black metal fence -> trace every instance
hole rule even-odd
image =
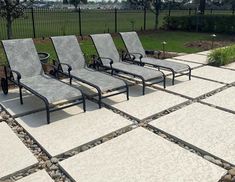
[[[46,37],[58,35],[67,35],[71,34],[80,35],[87,35],[93,33],[97,33],[110,32],[110,33],[122,31],[130,31],[149,30],[155,28],[155,14],[150,10],[142,9],[144,10],[119,10],[115,9],[111,10],[84,10],[78,9],[78,11],[71,10],[51,9],[27,9],[24,16],[15,20],[13,24],[13,34],[14,38],[41,37]],[[185,9],[175,10],[170,8],[167,10],[160,10],[159,21],[159,26],[161,26],[165,16],[173,16],[192,15],[197,13],[197,9]],[[0,17],[0,39],[7,39],[6,23],[4,19]],[[234,10],[216,10],[210,9],[205,11],[205,14],[234,14]]]

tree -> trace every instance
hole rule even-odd
[[[78,10],[78,6],[81,2],[85,4],[87,4],[87,0],[70,0],[70,2],[69,0],[70,4],[74,5],[76,12]]]
[[[13,21],[18,18],[23,16],[24,15],[24,11],[29,5],[30,4],[26,2],[28,1],[12,0],[0,0],[0,16],[2,17],[6,20],[7,32],[8,39],[9,39],[13,38],[12,25]]]
[[[159,21],[158,20],[160,10],[161,6],[161,0],[129,0],[129,2],[133,5],[138,6],[142,6],[143,8],[150,9],[155,15],[155,29],[157,29]]]

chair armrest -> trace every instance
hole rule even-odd
[[[104,64],[102,60],[108,60],[111,67],[112,67],[113,61],[111,58],[103,57],[98,57],[99,60],[102,64],[103,66]]]
[[[136,55],[139,56],[140,61],[143,57],[144,56],[140,53],[136,53],[133,52],[129,53],[130,55],[135,56],[136,59]]]
[[[162,51],[156,50],[145,50],[145,53],[148,55],[152,55],[157,54],[159,59],[161,52]]]
[[[11,68],[6,67],[6,70],[10,72],[10,74],[13,74],[11,75],[16,74],[17,78],[17,81],[20,86],[20,83],[21,75],[18,71],[14,70],[10,69]],[[11,77],[11,76],[10,75],[10,77]]]

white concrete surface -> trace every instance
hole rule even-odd
[[[153,133],[142,128],[137,128],[114,139],[63,161],[59,163],[75,181],[86,182],[108,182],[106,181],[115,182],[181,182],[185,181],[196,182],[213,182],[218,181],[225,172],[225,170],[184,149],[164,139]]]
[[[181,60],[185,61],[197,63],[204,64],[208,64],[207,56],[198,54],[188,54],[186,55],[174,57],[172,58],[175,59]]]
[[[207,51],[198,52],[195,54],[198,54],[208,56],[212,51],[213,50],[209,50]]]
[[[17,118],[17,122],[24,127],[27,131],[51,156],[55,156],[63,153],[99,138],[119,129],[132,124],[132,122],[104,108],[98,110],[96,104],[88,102],[87,105],[87,111],[85,114],[80,107],[76,106],[72,107],[52,113],[51,117],[52,123],[47,126],[45,119],[45,113],[41,112],[29,115],[23,117]]]
[[[165,59],[171,61],[178,63],[187,64],[188,65],[193,69],[202,65],[203,64],[198,63],[188,62],[174,59],[167,58],[169,59]]]
[[[225,83],[230,83],[235,82],[235,71],[223,69],[217,67],[209,66],[205,66],[194,70],[192,73],[192,75],[213,80]]]
[[[41,170],[37,172],[32,174],[17,181],[18,182],[51,182],[55,181],[53,180],[52,179],[45,170]]]
[[[235,70],[235,62],[229,64],[228,65],[222,66],[221,67],[227,68]]]
[[[130,87],[130,99],[128,102],[123,96],[119,95],[105,99],[104,98],[103,102],[119,110],[140,120],[141,120],[158,113],[178,104],[185,102],[187,100],[181,97],[171,94],[155,89],[150,88],[146,88],[146,94],[142,96],[142,86],[138,85],[136,86]]]
[[[207,98],[204,100],[203,101],[220,107],[225,108],[230,110],[235,111],[235,104],[234,100],[235,96],[235,87],[231,87],[218,93],[212,96]]]
[[[33,165],[34,165],[38,162],[36,158],[33,155],[20,140],[6,123],[2,122],[1,124],[0,122],[0,179],[7,176],[32,166]]]
[[[152,125],[193,145],[212,154],[229,162],[235,164],[235,139],[234,135],[235,127],[235,115],[209,106],[197,103],[193,103],[195,104],[190,105],[170,114],[160,118],[149,123]]]
[[[23,94],[23,100],[24,104],[22,105],[20,104],[20,100],[19,93],[18,89],[12,89],[14,90],[9,90],[9,91],[8,95],[4,95],[3,93],[0,93],[0,101],[2,106],[8,111],[10,115],[14,117],[18,115],[24,114],[30,112],[35,111],[39,109],[45,108],[45,106],[42,101],[35,96],[31,95],[24,91]]]
[[[212,91],[221,87],[225,85],[218,83],[201,79],[193,77],[189,81],[187,77],[177,77],[175,81],[175,85],[171,85],[171,80],[168,80],[166,90],[172,91],[172,92],[180,94],[191,98],[195,98]],[[195,71],[194,69],[193,71]]]

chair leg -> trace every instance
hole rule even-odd
[[[172,85],[176,84],[175,83],[175,74],[176,73],[172,72],[172,76],[173,74],[172,79]]]
[[[46,104],[46,110],[47,120],[47,124],[50,124],[50,115],[49,106],[50,105]]]
[[[70,79],[69,84],[72,85],[72,77],[70,77]]]
[[[144,96],[145,94],[145,87],[146,87],[144,79],[143,81],[142,79],[143,88],[142,92]]]
[[[82,98],[83,102],[83,109],[85,113],[86,111],[86,105],[85,96],[83,94]]]
[[[21,105],[23,105],[23,101],[22,92],[22,87],[20,86],[19,88],[20,100]]]
[[[189,70],[189,80],[191,80],[191,67]]]
[[[128,101],[129,99],[129,88],[127,84],[126,86],[126,95]]]
[[[163,75],[163,84],[164,90],[166,87],[166,77],[167,76]]]
[[[98,91],[98,95],[99,99],[98,97],[98,103],[100,109],[101,107],[101,93],[99,92]]]

